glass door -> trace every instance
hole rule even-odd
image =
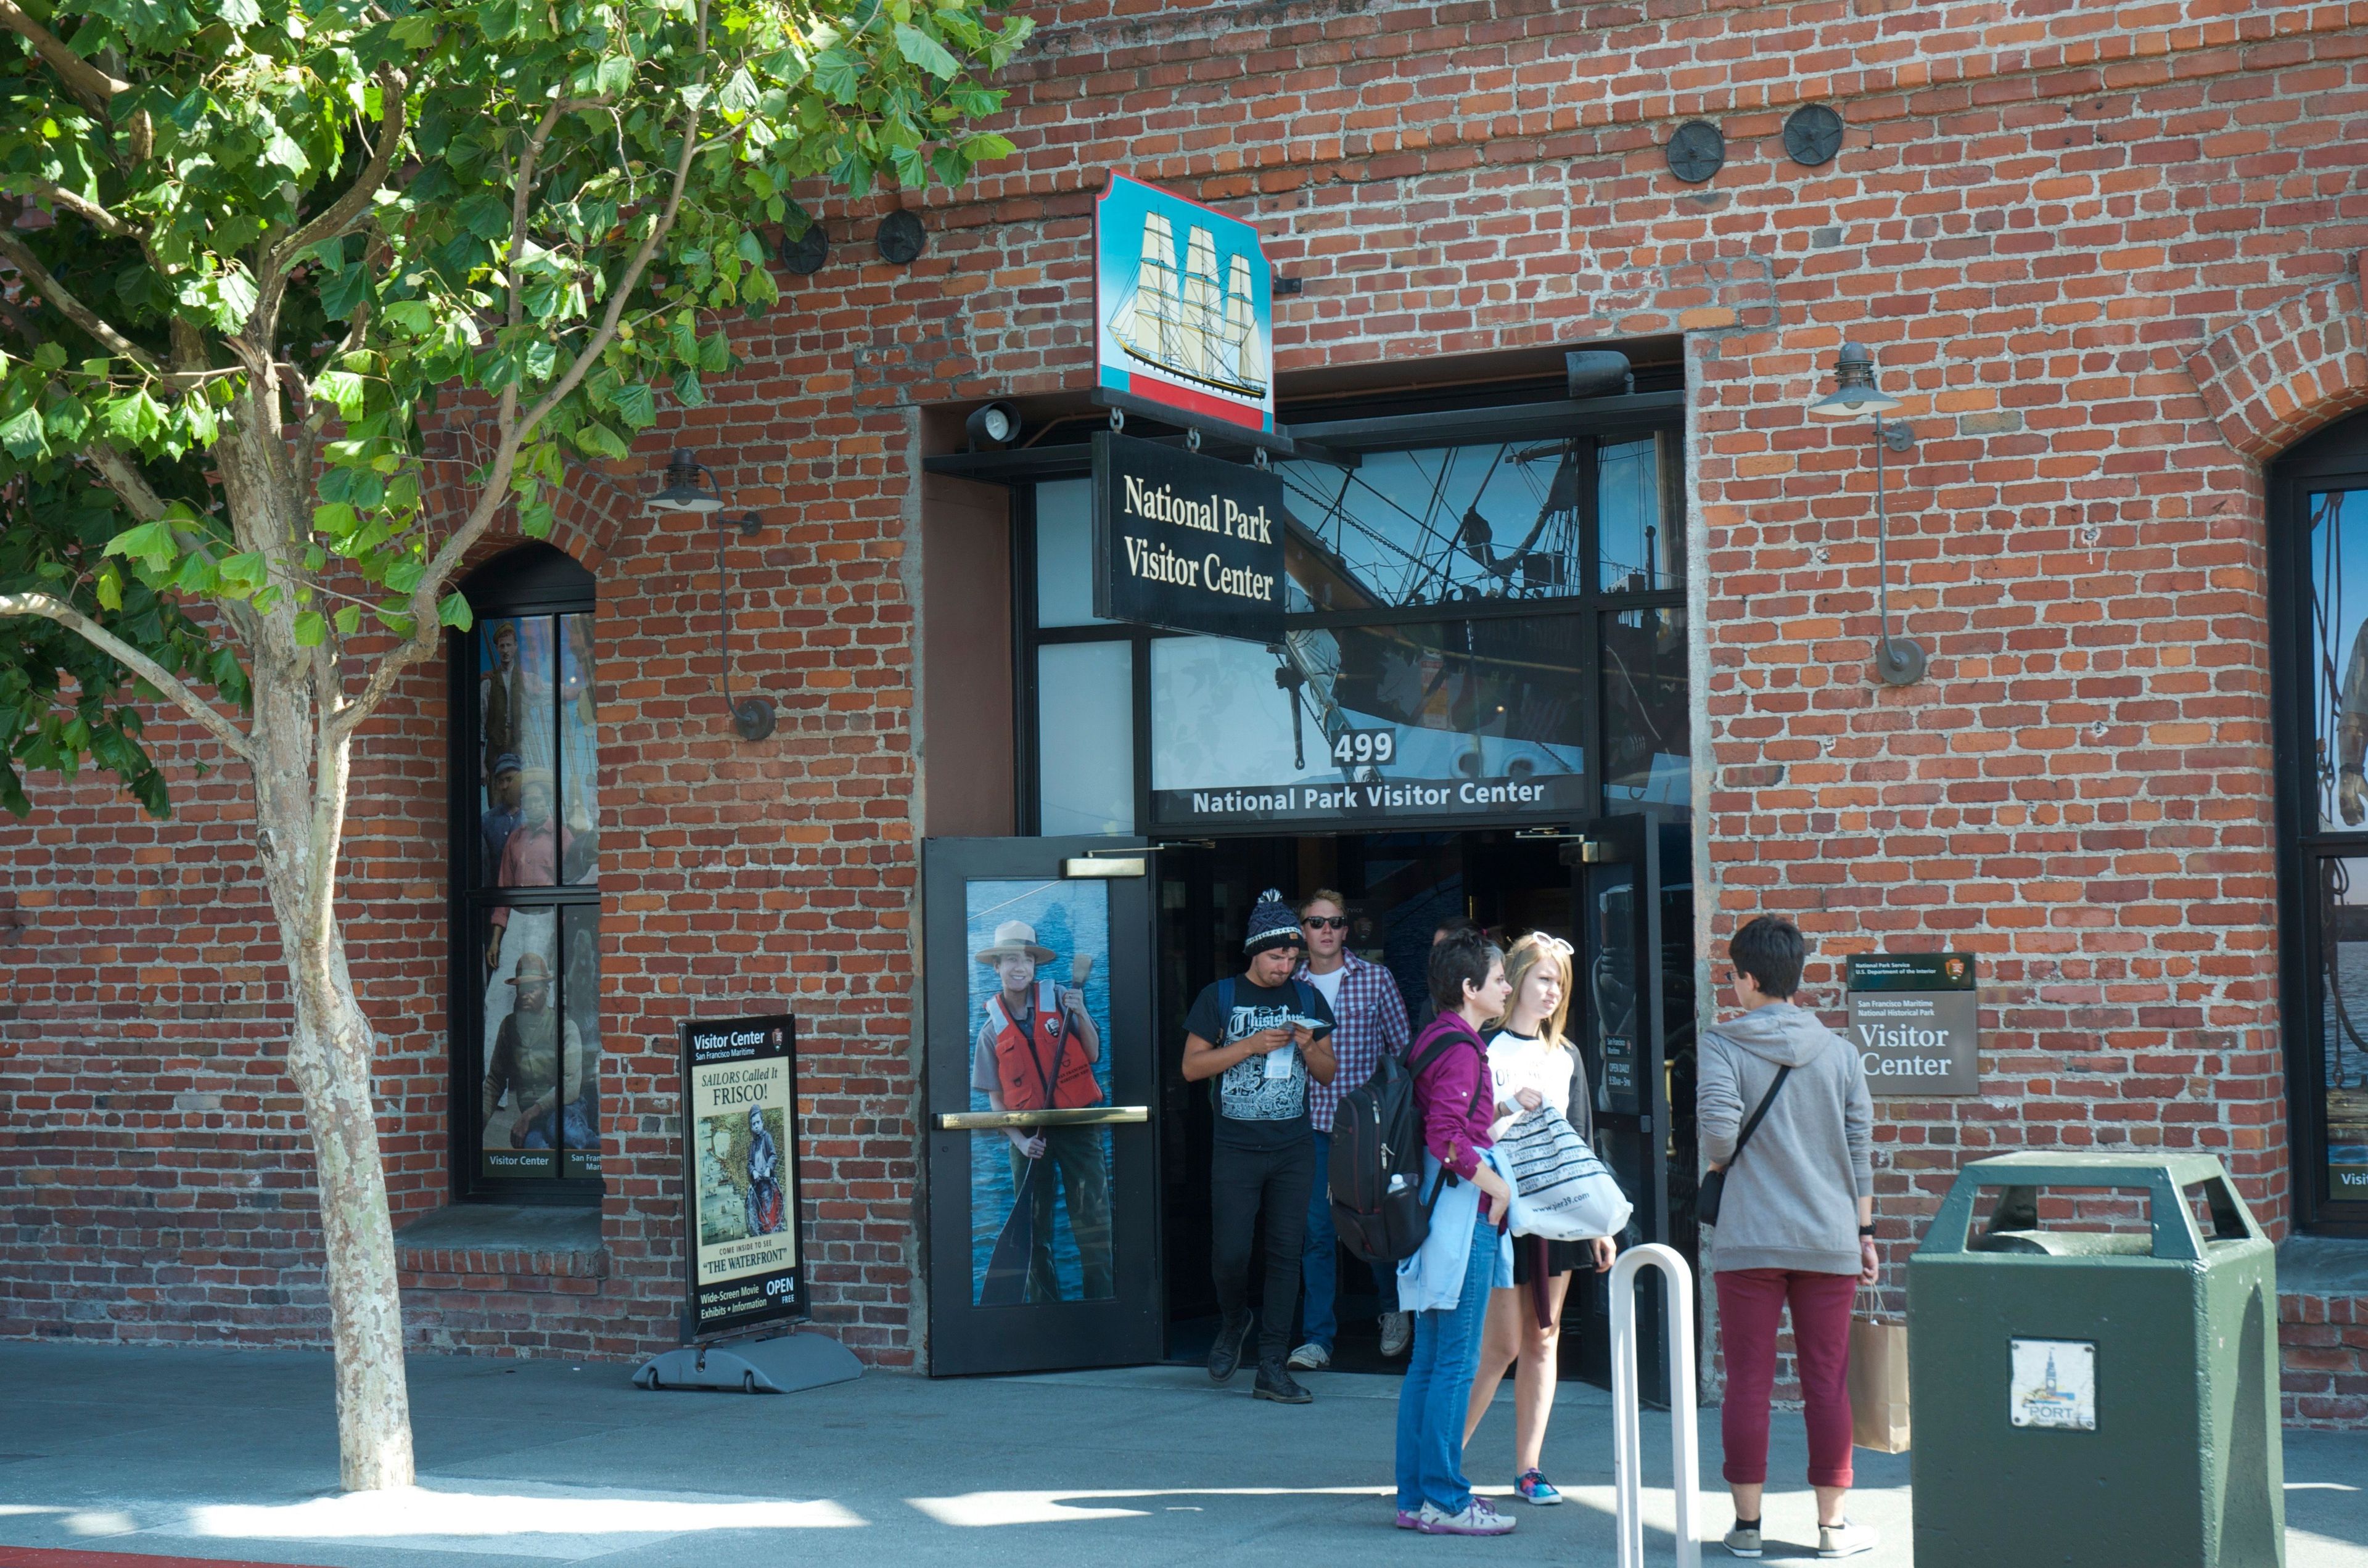
[[[1595,821],[1574,846],[1573,888],[1578,984],[1571,1018],[1595,1097],[1599,1151],[1634,1205],[1622,1249],[1649,1242],[1669,1244],[1694,1260],[1691,906],[1685,826],[1655,814],[1631,814]],[[1581,1376],[1607,1387],[1611,1378],[1609,1277],[1583,1274],[1574,1280],[1570,1307]],[[1668,1348],[1661,1285],[1649,1276],[1638,1281],[1640,1390],[1646,1400],[1667,1403]]]
[[[923,849],[929,1372],[939,1376],[1072,1369],[1156,1361],[1162,1350],[1162,1277],[1156,1196],[1151,879],[1141,841],[1099,837],[927,840]]]

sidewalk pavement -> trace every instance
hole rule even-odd
[[[338,1494],[329,1362],[324,1354],[9,1344],[0,1353],[0,1568],[74,1568],[9,1546],[363,1568],[486,1568],[485,1556],[662,1568],[1088,1562],[1099,1568],[1147,1564],[1612,1564],[1610,1402],[1593,1388],[1563,1384],[1544,1465],[1570,1502],[1558,1509],[1500,1502],[1520,1523],[1512,1537],[1477,1543],[1418,1537],[1389,1528],[1395,1380],[1311,1374],[1314,1405],[1290,1409],[1250,1400],[1247,1374],[1219,1392],[1197,1369],[1171,1368],[946,1382],[885,1374],[785,1396],[639,1391],[622,1365],[418,1356],[410,1366],[421,1490],[358,1498]],[[2368,1568],[2368,1434],[2286,1434],[2289,1568]],[[1769,1504],[1770,1561],[1815,1558],[1800,1419],[1779,1414]],[[1884,1535],[1866,1568],[1910,1564],[1908,1458],[1861,1454],[1852,1513]],[[1668,1561],[1671,1518],[1667,1416],[1645,1416],[1647,1562]],[[1500,1500],[1509,1489],[1510,1390],[1472,1444],[1474,1478]],[[1716,1411],[1701,1413],[1708,1563],[1730,1516],[1718,1476]]]

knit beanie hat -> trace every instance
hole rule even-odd
[[[1269,889],[1261,893],[1251,914],[1244,950],[1247,956],[1280,948],[1303,946],[1304,941],[1298,915],[1284,903],[1279,890]]]

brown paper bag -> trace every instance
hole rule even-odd
[[[1910,1410],[1907,1326],[1903,1323],[1884,1320],[1868,1302],[1867,1309],[1854,1314],[1850,1327],[1847,1383],[1852,1415],[1854,1446],[1884,1453],[1903,1453],[1910,1448]]]

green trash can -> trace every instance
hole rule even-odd
[[[2059,1563],[2085,1568],[2283,1568],[2283,1527],[2276,1293],[2272,1245],[2242,1205],[2216,1158],[2197,1154],[2025,1153],[1979,1159],[1963,1169],[1908,1267],[1908,1305],[1916,1568],[1988,1568]],[[2047,1188],[2140,1188],[2149,1204],[2150,1234],[2043,1228],[2037,1196]],[[1986,1228],[1972,1233],[1983,1189],[2003,1189]],[[2202,1234],[2190,1198],[2200,1187],[2212,1234]]]

